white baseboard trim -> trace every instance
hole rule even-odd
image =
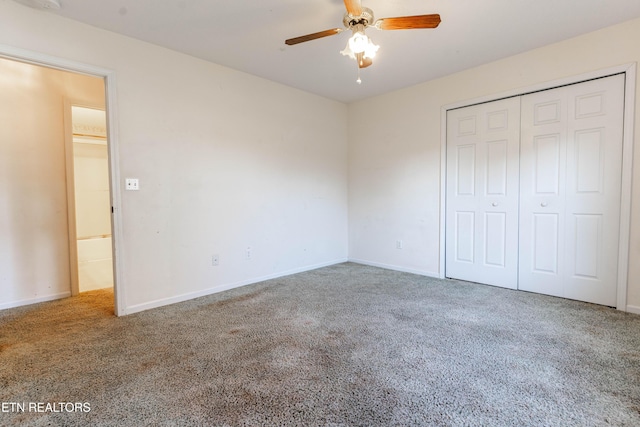
[[[626,307],[626,311],[630,313],[636,314],[640,314],[640,306],[627,305]]]
[[[376,267],[397,271],[409,273],[424,276],[436,278],[440,277],[437,272],[433,272],[422,270],[408,268],[400,266],[374,262],[365,260],[349,258],[349,262]]]
[[[259,277],[236,282],[219,285],[215,287],[206,289],[199,291],[183,294],[172,297],[160,299],[140,304],[125,307],[125,315],[132,314],[168,305],[186,301],[240,287],[260,282],[316,269],[346,262],[349,260],[345,259],[339,259],[324,263],[316,264]]]
[[[60,299],[70,297],[72,293],[69,291],[35,298],[32,298],[9,302],[0,304],[0,310],[18,307],[28,305]]]

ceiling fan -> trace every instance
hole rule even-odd
[[[341,53],[356,60],[359,69],[370,66],[379,46],[375,45],[365,34],[365,28],[375,28],[381,30],[420,29],[435,28],[441,23],[440,14],[419,15],[379,19],[374,21],[373,11],[361,5],[361,0],[344,0],[346,11],[343,20],[344,27],[352,31],[352,35],[348,42],[346,47]],[[345,29],[335,28],[285,40],[285,44],[293,45],[341,33]],[[357,82],[361,83],[359,73]]]

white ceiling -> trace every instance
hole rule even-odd
[[[363,5],[372,9],[376,18],[439,13],[443,21],[437,29],[386,31],[368,29],[367,34],[380,48],[372,66],[362,71],[362,85],[356,83],[357,68],[355,61],[340,54],[349,36],[348,32],[292,46],[284,45],[285,39],[342,26],[342,18],[345,11],[343,0],[59,0],[62,7],[52,13],[179,51],[216,63],[342,102],[351,102],[409,86],[628,20],[640,16],[640,0],[363,0]]]

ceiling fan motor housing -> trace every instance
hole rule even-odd
[[[362,6],[362,13],[357,16],[352,15],[348,13],[344,14],[343,23],[345,27],[353,30],[355,26],[362,25],[366,28],[373,23],[374,19],[373,11],[370,9]]]

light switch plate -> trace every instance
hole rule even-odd
[[[136,178],[126,178],[125,183],[125,189],[128,190],[139,190],[139,180]]]

